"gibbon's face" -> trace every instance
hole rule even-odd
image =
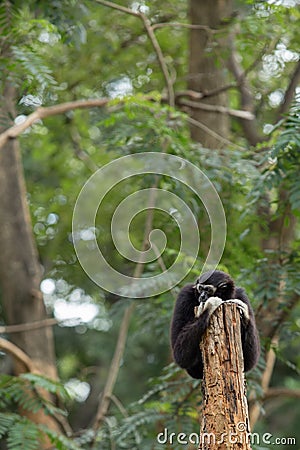
[[[195,286],[199,294],[199,303],[204,302],[210,297],[214,296],[214,295],[216,291],[216,287],[212,285],[208,284],[202,284],[197,282]]]
[[[229,275],[221,271],[215,271],[213,272],[207,272],[200,277],[197,281],[195,287],[199,294],[199,303],[204,302],[210,297],[214,296],[226,300],[233,298],[235,286],[233,281]]]

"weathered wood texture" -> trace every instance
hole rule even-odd
[[[240,314],[236,305],[228,304],[218,308],[212,316],[209,327],[200,345],[204,364],[202,419],[200,433],[200,450],[251,450],[249,435],[250,431],[243,365],[243,358],[240,327]]]

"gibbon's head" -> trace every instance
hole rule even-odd
[[[235,287],[234,282],[228,274],[218,270],[210,271],[203,274],[198,278],[195,287],[199,294],[199,303],[204,302],[210,297],[214,296],[226,300],[233,298],[234,294]]]

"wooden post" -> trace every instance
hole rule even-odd
[[[202,417],[200,432],[200,441],[199,450],[251,450],[250,441],[250,432],[247,401],[243,367],[244,365],[241,340],[240,323],[240,312],[235,304],[222,304],[211,317],[209,326],[200,345],[204,366]]]

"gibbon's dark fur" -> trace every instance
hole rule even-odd
[[[258,360],[260,352],[260,344],[255,322],[254,314],[248,298],[244,290],[239,287],[235,287],[234,282],[229,275],[221,271],[217,271],[206,272],[195,282],[202,285],[199,289],[203,288],[204,292],[206,286],[209,285],[206,293],[199,292],[193,284],[189,284],[183,287],[178,296],[174,310],[171,326],[171,344],[175,361],[180,367],[185,369],[190,376],[197,379],[203,378],[203,363],[201,353],[199,346],[200,340],[208,326],[210,315],[209,309],[207,309],[201,314],[199,318],[195,317],[194,309],[201,302],[212,296],[221,298],[222,300],[239,299],[247,305],[249,312],[249,321],[243,314],[241,322],[241,335],[244,360],[244,370],[248,371],[254,367]],[[214,290],[213,294],[210,290]]]

